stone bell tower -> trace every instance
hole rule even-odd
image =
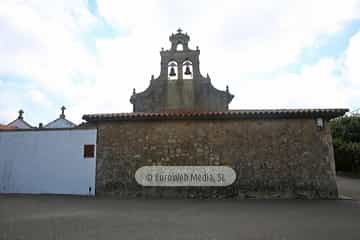
[[[176,34],[172,34],[169,38],[172,47],[168,50],[161,49],[161,70],[158,78],[151,77],[150,86],[144,91],[140,93],[136,93],[134,88],[130,101],[133,105],[133,112],[171,112],[175,111],[182,112],[192,112],[194,111],[203,112],[228,111],[228,105],[235,95],[229,94],[228,86],[224,92],[213,87],[209,75],[205,77],[200,73],[199,62],[200,49],[197,46],[195,50],[190,49],[188,45],[190,38],[186,33],[184,34],[181,29],[178,29]]]

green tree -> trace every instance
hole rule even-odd
[[[335,119],[330,122],[331,133],[332,132],[333,141],[335,157],[336,167],[338,171],[360,172],[360,117],[344,117],[342,118]]]

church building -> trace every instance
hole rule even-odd
[[[201,75],[199,64],[200,51],[198,47],[194,50],[189,47],[190,36],[180,30],[170,36],[170,49],[160,51],[161,69],[159,77],[151,77],[150,85],[145,91],[136,93],[135,89],[129,101],[133,104],[133,113],[86,114],[82,118],[88,122],[84,125],[97,128],[96,163],[96,195],[113,195],[127,197],[213,198],[319,198],[332,199],[338,197],[332,141],[328,120],[346,114],[347,109],[281,109],[229,110],[229,104],[234,96],[228,89],[218,90],[212,85],[210,77]],[[225,186],[145,186],[138,183],[135,178],[136,173],[140,168],[154,166],[192,166],[207,167],[215,166],[231,168],[236,175],[232,184]]]

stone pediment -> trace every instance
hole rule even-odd
[[[161,57],[161,69],[160,74],[157,78],[151,77],[150,86],[144,91],[139,93],[133,92],[130,101],[133,105],[133,112],[156,112],[179,111],[227,111],[230,103],[234,96],[230,93],[228,88],[223,91],[216,89],[212,84],[209,75],[205,77],[201,74],[199,66],[199,59],[200,51],[198,47],[194,50],[190,48],[188,44],[190,37],[179,28],[176,34],[172,34],[169,38],[171,45],[170,49],[166,50],[162,49],[160,53]]]

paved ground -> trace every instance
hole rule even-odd
[[[352,178],[344,176],[339,176],[337,177],[337,181],[339,192],[339,194],[346,197],[350,197],[354,199],[360,200],[360,178]]]
[[[219,201],[207,200],[124,200],[67,196],[44,196],[0,195],[0,239],[34,239],[39,240],[50,239],[84,239],[88,240],[95,239],[201,239],[270,239],[278,240],[297,239],[360,239],[360,201],[350,200],[327,201],[291,200],[244,200],[240,201],[228,200]],[[351,180],[340,178],[340,185],[345,182],[345,186]]]

